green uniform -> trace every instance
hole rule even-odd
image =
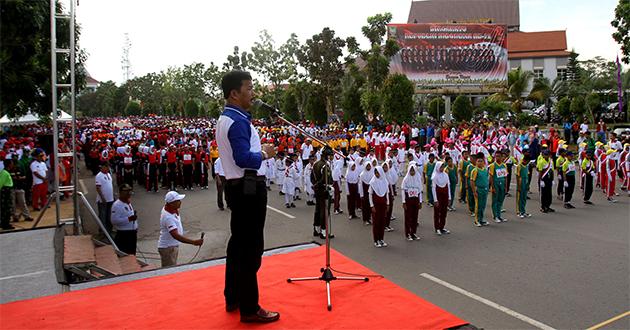
[[[494,218],[501,218],[501,211],[503,207],[503,204],[505,197],[506,186],[507,168],[505,164],[498,164],[495,162],[490,165],[489,170],[489,175],[491,175],[493,180],[493,184],[494,192],[492,195],[492,210]]]
[[[517,187],[516,204],[517,202],[517,214],[525,214],[526,212],[527,194],[529,190],[528,181],[529,183],[529,174],[528,165],[520,163],[517,166],[517,170],[516,174],[517,178],[517,184],[520,184],[520,187]]]
[[[469,209],[469,210],[471,214],[475,212],[475,203],[474,194],[472,189],[472,185],[470,179],[470,175],[472,171],[475,167],[470,161],[466,168],[466,172],[465,177],[466,175],[467,189],[467,198]]]
[[[474,184],[476,188],[477,196],[475,199],[475,224],[483,224],[487,223],[484,219],[484,213],[486,206],[487,198],[489,187],[489,174],[487,169],[483,169],[476,167],[471,171],[470,178],[471,184]]]
[[[7,229],[11,228],[9,221],[13,215],[13,181],[10,174],[5,168],[0,171],[0,225],[3,229]]]
[[[467,160],[463,160],[459,162],[459,167],[458,169],[461,174],[460,196],[460,200],[464,202],[467,200],[468,181],[467,177],[468,171],[467,173],[468,166],[471,162]]]
[[[455,199],[456,188],[457,186],[458,180],[457,167],[453,166],[452,168],[448,167],[447,166],[449,180],[450,184],[450,194],[451,198],[449,206],[453,207],[452,206]]]
[[[425,170],[427,186],[428,198],[428,203],[433,205],[434,201],[434,197],[432,193],[432,179],[431,181],[432,174],[435,168],[436,162],[430,163],[432,162],[428,162],[425,166]]]

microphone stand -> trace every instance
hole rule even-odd
[[[330,165],[327,164],[324,168],[324,181],[327,193],[325,212],[323,212],[326,226],[326,263],[325,267],[320,269],[321,276],[294,278],[288,278],[287,281],[289,283],[301,281],[324,281],[326,285],[327,301],[327,307],[328,311],[332,311],[331,294],[331,290],[330,286],[331,282],[336,280],[353,281],[360,281],[369,282],[369,277],[348,277],[342,276],[338,277],[333,274],[331,266],[330,249],[330,235],[331,231],[330,212],[330,206],[331,200],[329,186],[330,184],[328,180],[330,173]],[[279,112],[279,110],[271,111],[278,119],[294,128],[313,140],[323,145],[328,147],[335,153],[346,159],[346,156],[342,153],[331,148],[329,144],[319,139],[283,117]]]

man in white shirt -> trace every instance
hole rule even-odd
[[[137,220],[137,213],[132,206],[131,201],[132,188],[129,184],[124,184],[119,187],[119,197],[113,204],[111,210],[111,222],[116,233],[114,241],[119,250],[125,253],[133,255],[136,255],[137,239],[137,231],[138,227]]]
[[[101,166],[101,171],[95,176],[96,193],[96,200],[100,219],[109,233],[112,231],[111,214],[112,207],[114,200],[112,176],[109,172],[110,168],[108,163],[103,163]]]
[[[313,151],[313,147],[311,143],[311,139],[309,138],[302,144],[301,151],[301,156],[303,167],[305,167],[309,162],[309,158],[311,154]]]
[[[162,267],[172,266],[177,264],[178,252],[179,242],[199,246],[203,245],[203,234],[202,238],[195,240],[183,236],[184,232],[179,213],[180,206],[185,195],[179,194],[175,191],[169,191],[165,196],[165,205],[161,211],[160,224],[160,234],[158,242],[158,251],[161,257],[161,263]]]
[[[46,197],[48,190],[48,183],[47,178],[48,168],[45,161],[45,155],[44,151],[40,149],[36,149],[34,153],[35,153],[35,159],[30,165],[30,169],[32,173],[33,184],[32,189],[32,205],[34,210],[38,211],[45,206],[47,202]]]

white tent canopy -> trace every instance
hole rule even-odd
[[[10,119],[7,114],[0,119],[0,125],[4,126],[5,125],[23,125],[36,123],[41,119],[38,115],[33,113],[29,111],[24,116],[14,119]],[[72,120],[72,116],[66,112],[59,109],[58,112],[58,121],[64,122],[68,122]],[[52,117],[52,113],[51,115],[48,117]]]

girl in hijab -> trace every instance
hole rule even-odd
[[[369,185],[374,175],[374,171],[370,162],[365,162],[364,168],[360,175],[360,180],[359,193],[361,197],[362,201],[362,215],[363,221],[365,225],[371,225],[371,212],[369,194]]]
[[[451,198],[450,189],[450,182],[448,174],[445,172],[447,165],[445,162],[438,161],[433,172],[431,179],[432,181],[431,186],[433,195],[435,199],[434,204],[434,225],[437,235],[448,234],[451,232],[444,228],[446,220],[447,210]]]
[[[422,208],[423,196],[423,188],[422,175],[418,172],[418,168],[415,162],[410,162],[406,175],[402,181],[401,190],[402,200],[404,212],[404,217],[405,233],[407,241],[417,240],[421,239],[416,234],[418,223],[418,211]]]
[[[396,195],[396,184],[398,179],[398,175],[392,166],[392,159],[390,159],[385,163],[383,165],[383,169],[385,173],[385,176],[388,182],[389,188],[389,201],[390,199],[389,207],[387,211],[385,226],[385,231],[390,232],[394,230],[390,225],[391,220],[396,218],[392,216],[393,212],[393,202]]]
[[[349,216],[349,220],[357,218],[356,213],[356,202],[359,195],[359,179],[360,172],[355,162],[350,161],[345,175],[346,180],[345,180],[347,200],[347,204]]]
[[[387,210],[389,206],[389,185],[385,176],[385,172],[381,166],[377,166],[374,171],[374,175],[369,184],[369,203],[372,211],[373,227],[373,234],[374,244],[376,248],[386,247],[388,244],[384,242],[385,221],[386,221]]]

